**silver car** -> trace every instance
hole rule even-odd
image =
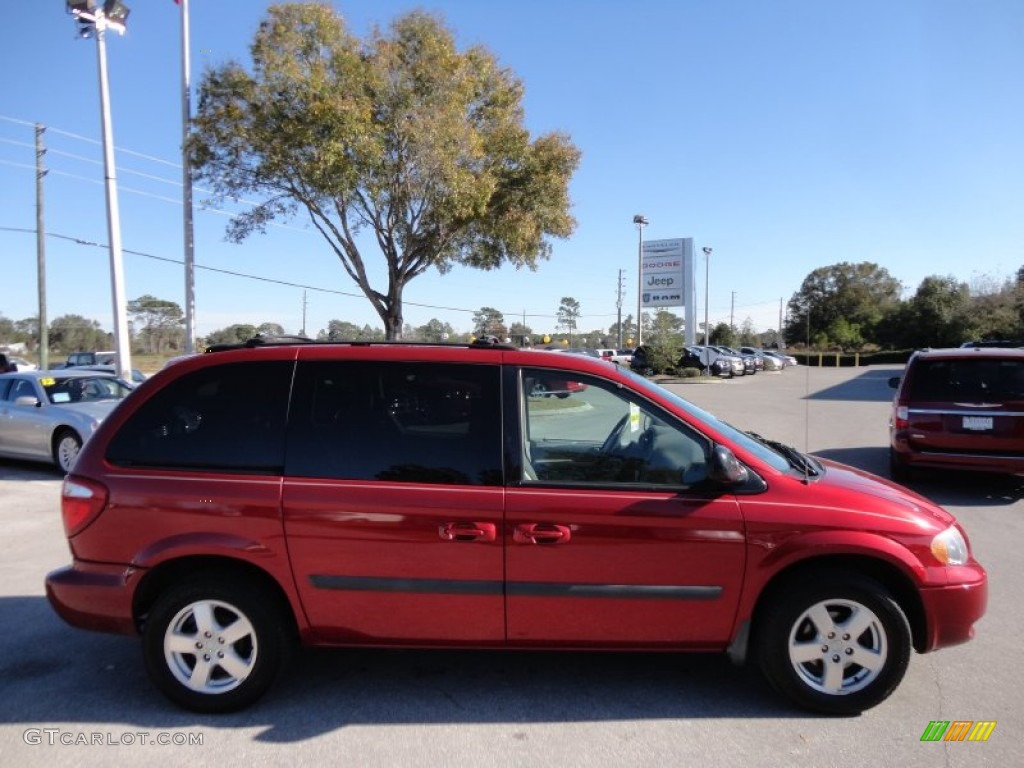
[[[56,371],[29,371],[0,374],[0,456],[56,463],[65,473],[70,470],[83,443],[102,421],[131,390],[126,383],[112,376],[75,369]]]

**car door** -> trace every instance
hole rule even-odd
[[[745,541],[741,512],[734,496],[716,491],[707,479],[712,445],[703,435],[619,384],[589,376],[579,378],[584,387],[556,402],[523,395],[548,377],[567,375],[535,368],[520,370],[517,382],[522,471],[520,481],[510,483],[507,499],[507,618],[509,642],[516,645],[721,647],[729,639],[743,576]]]
[[[31,458],[47,458],[51,455],[49,445],[51,426],[48,411],[48,402],[44,393],[31,377],[12,377],[4,399],[0,404],[0,450],[9,455]],[[34,397],[39,404],[20,404],[15,401],[20,397]]]
[[[299,363],[290,418],[283,501],[284,521],[297,589],[312,628],[324,642],[501,645],[505,638],[501,531],[504,501],[499,365],[436,362],[308,359]],[[317,350],[303,351],[315,358]]]

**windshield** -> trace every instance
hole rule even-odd
[[[726,437],[737,446],[779,471],[786,471],[792,468],[791,463],[779,453],[711,414],[667,389],[638,375],[628,371],[624,371],[641,390],[667,397],[682,410]]]
[[[54,377],[40,379],[40,381],[51,404],[64,404],[80,402],[91,402],[105,400],[121,400],[131,392],[131,388],[123,382],[110,376],[77,376],[60,378]]]

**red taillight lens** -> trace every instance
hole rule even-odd
[[[73,476],[69,476],[63,481],[62,492],[62,517],[66,536],[70,538],[78,533],[91,523],[100,513],[106,505],[108,498],[108,492],[105,486],[96,482]]]

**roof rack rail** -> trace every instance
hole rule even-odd
[[[335,340],[316,340],[302,335],[266,335],[259,334],[243,342],[215,344],[205,347],[204,352],[209,353],[267,346],[306,344],[343,344],[355,346],[399,345],[404,346],[434,347],[441,346],[452,347],[501,349],[520,351],[520,347],[503,341],[496,336],[490,335],[481,337],[471,342],[415,342],[357,339]]]

